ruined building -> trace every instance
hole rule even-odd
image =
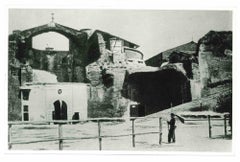
[[[212,85],[223,79],[214,67],[206,61],[206,57],[215,58],[210,61],[223,62],[224,67],[220,67],[217,69],[226,68],[229,72],[224,73],[224,78],[228,77],[231,78],[228,56],[231,50],[231,47],[222,48],[219,44],[219,49],[211,53],[205,51],[215,49],[208,46],[208,42],[204,37],[198,44],[199,50],[195,49],[197,43],[191,42],[183,46],[183,50],[179,47],[173,50],[162,52],[160,62],[157,58],[158,65],[146,66],[141,52],[137,50],[138,45],[114,35],[103,31],[87,29],[78,30],[67,27],[52,21],[48,24],[29,29],[22,31],[14,31],[9,37],[9,109],[10,113],[15,114],[19,113],[19,87],[28,82],[34,82],[34,70],[42,70],[55,74],[58,82],[69,82],[86,83],[90,85],[88,104],[88,117],[104,117],[123,116],[126,111],[130,101],[135,101],[141,105],[141,112],[144,116],[167,108],[187,102],[199,97],[198,90],[200,84],[204,87]],[[69,51],[56,51],[50,47],[45,50],[37,50],[32,47],[32,37],[48,32],[55,32],[61,34],[69,39]],[[150,61],[146,61],[147,65],[151,65]],[[225,42],[216,42],[221,44]]]
[[[193,42],[188,43],[168,50],[161,53],[145,61],[148,66],[163,67],[170,64],[174,64],[178,63],[182,64],[182,66],[186,73],[186,77],[190,80],[192,100],[198,100],[202,97],[208,97],[210,100],[212,97],[216,98],[220,98],[220,102],[226,98],[224,97],[221,100],[221,96],[226,96],[231,99],[232,81],[232,31],[224,31],[218,32],[214,31],[210,31],[199,40],[197,44]],[[215,109],[216,105],[216,101],[210,104],[211,109]]]
[[[90,116],[99,116],[99,114],[102,110],[101,107],[106,107],[110,112],[106,116],[115,116],[117,114],[123,115],[124,111],[122,109],[119,113],[119,107],[122,107],[121,102],[121,89],[127,67],[138,67],[145,66],[142,53],[136,50],[138,45],[103,31],[87,29],[77,30],[58,24],[52,21],[48,24],[21,31],[15,30],[9,37],[9,111],[13,113],[19,112],[19,87],[28,82],[33,82],[33,69],[48,71],[56,75],[58,82],[80,82],[89,83],[91,87],[89,102],[89,106]],[[32,38],[35,36],[48,32],[55,32],[63,35],[69,39],[69,51],[56,51],[52,48],[48,48],[45,50],[37,50],[32,47]],[[123,101],[125,106],[125,101]]]

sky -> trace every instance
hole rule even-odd
[[[130,41],[140,46],[138,49],[143,52],[145,60],[161,52],[189,42],[193,40],[196,42],[208,32],[211,30],[220,31],[232,31],[232,11],[225,11],[217,10],[219,11],[189,10],[122,10],[118,10],[70,9],[9,9],[9,35],[14,30],[23,30],[49,23],[51,20],[51,13],[54,13],[54,21],[59,24],[73,28],[78,30],[88,28],[102,30],[118,36]],[[48,33],[34,38],[33,42],[33,46],[39,49],[43,49],[47,46],[53,47],[60,50],[68,49],[68,41],[64,36],[54,33]]]

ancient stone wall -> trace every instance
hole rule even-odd
[[[199,66],[200,74],[200,78],[201,84],[203,91],[203,93],[205,89],[209,89],[209,87],[212,87],[223,84],[226,82],[231,82],[232,78],[232,58],[231,54],[232,46],[232,33],[230,32],[219,32],[209,31],[211,32],[207,33],[204,37],[199,40],[198,47]]]
[[[98,59],[94,62],[86,67],[87,77],[91,85],[91,92],[93,95],[90,100],[90,117],[94,117],[98,114],[103,117],[103,116],[107,117],[114,116],[122,116],[124,112],[123,109],[125,109],[127,105],[126,101],[121,95],[121,91],[125,75],[126,67],[123,62],[125,61],[122,59],[122,64],[118,62],[116,65],[113,61],[113,55],[116,54],[106,48],[106,42],[110,40],[104,40],[102,33],[97,33],[98,42],[100,55]],[[106,107],[103,111],[102,107]],[[102,111],[101,113],[98,111]],[[99,103],[97,104],[94,103]]]
[[[11,120],[20,120],[21,104],[19,93],[20,81],[19,75],[20,71],[20,64],[18,60],[16,58],[16,53],[17,49],[16,42],[14,41],[9,41],[9,46],[8,67],[9,68],[8,71],[8,119]]]

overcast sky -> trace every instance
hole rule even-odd
[[[163,51],[191,41],[192,39],[196,42],[210,30],[222,31],[226,31],[232,30],[232,12],[228,11],[195,11],[145,10],[78,10],[68,9],[64,10],[60,9],[59,10],[53,9],[37,9],[32,10],[28,9],[11,9],[9,12],[9,34],[14,30],[23,30],[49,23],[51,20],[51,13],[54,13],[55,22],[78,30],[85,28],[95,29],[99,29],[113,34],[140,45],[139,49],[144,53],[144,58],[146,59],[155,55]],[[60,35],[52,33],[47,34],[34,38],[34,46],[38,48],[44,48],[48,45],[57,49],[66,49],[67,47],[66,38]]]

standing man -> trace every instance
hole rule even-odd
[[[174,144],[175,140],[175,129],[176,127],[175,122],[176,122],[175,118],[175,114],[171,113],[170,116],[171,114],[171,120],[169,121],[167,121],[169,126],[168,141],[168,143],[171,143],[171,139]]]

